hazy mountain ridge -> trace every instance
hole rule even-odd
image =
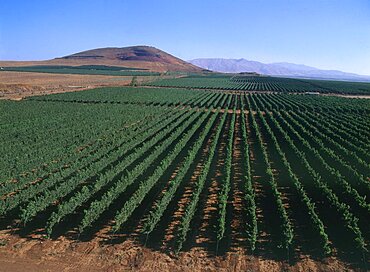
[[[330,79],[353,80],[359,80],[370,81],[370,76],[360,75],[352,73],[348,73],[336,70],[323,70],[305,65],[301,64],[296,64],[284,62],[268,64],[256,61],[252,61],[244,59],[234,59],[212,58],[201,58],[197,59],[189,60],[189,62],[202,68],[218,72],[232,73],[249,72],[256,72],[262,74],[274,76],[300,77],[315,78]]]

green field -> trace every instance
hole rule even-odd
[[[317,80],[285,78],[258,76],[260,77],[251,76],[216,74],[211,76],[207,76],[191,75],[187,77],[171,79],[164,79],[148,84],[149,86],[170,87],[177,87],[201,89],[226,90],[238,91],[283,92],[291,92],[300,93],[313,92],[339,94],[370,95],[370,82],[353,82],[339,81]]]
[[[157,76],[161,73],[146,71],[146,69],[111,66],[99,65],[93,65],[71,66],[55,66],[49,65],[47,66],[34,66],[12,67],[2,67],[1,71],[29,72],[42,73],[70,74],[93,75],[98,75],[121,76]]]
[[[75,235],[88,240],[100,231],[108,232],[114,240],[121,235],[133,235],[143,245],[157,249],[159,245],[167,251],[178,252],[200,247],[212,254],[223,254],[242,247],[248,255],[293,261],[305,254],[319,260],[331,255],[362,268],[366,267],[370,238],[369,226],[370,206],[370,100],[302,94],[317,88],[319,92],[369,93],[369,84],[285,79],[231,77],[226,76],[194,77],[162,80],[150,84],[157,87],[137,87],[103,88],[85,91],[32,97],[19,101],[0,101],[1,154],[0,169],[0,216],[3,228],[19,228],[28,234],[40,232],[49,238]],[[223,89],[242,91],[232,93]],[[273,91],[269,93],[246,91]]]

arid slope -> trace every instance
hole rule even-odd
[[[104,65],[119,66],[133,68],[147,69],[151,71],[163,72],[170,71],[193,72],[201,72],[203,69],[182,60],[154,47],[146,46],[133,46],[129,47],[115,48],[117,47],[93,49],[58,58],[42,61],[0,61],[0,67],[20,66],[43,65],[68,65],[72,66],[87,65]]]

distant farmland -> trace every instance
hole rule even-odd
[[[89,65],[73,66],[40,65],[36,66],[4,67],[0,70],[2,71],[28,72],[45,73],[68,74],[93,75],[99,75],[122,76],[150,76],[161,75],[157,72],[151,72],[141,68],[132,68],[112,66],[98,65]]]
[[[197,88],[199,89],[220,90],[249,91],[269,92],[307,93],[305,92],[328,94],[328,93],[339,94],[370,95],[370,83],[362,82],[335,81],[321,80],[303,79],[283,78],[260,76],[252,76],[216,74],[205,76],[196,75],[180,78],[182,79],[170,79],[160,80],[150,84],[151,86],[172,87]]]
[[[264,77],[230,76],[215,74],[172,79],[162,79],[140,87],[102,88],[77,92],[30,97],[21,101],[0,101],[1,111],[0,213],[3,231],[8,228],[27,236],[39,234],[45,239],[64,237],[77,240],[89,240],[105,235],[118,243],[122,237],[134,237],[139,244],[156,250],[177,254],[199,247],[213,256],[236,252],[295,264],[303,255],[318,260],[332,256],[356,268],[366,268],[368,257],[370,206],[370,100],[366,99],[313,95],[317,93],[334,94],[370,95],[370,84],[362,83],[288,79]],[[99,68],[109,73],[127,73]]]

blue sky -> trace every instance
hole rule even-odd
[[[269,0],[251,1],[183,0],[162,1],[124,0],[118,1],[88,0],[40,1],[0,0],[0,60],[29,60],[48,59],[98,47],[116,46],[121,47],[133,45],[152,45],[186,60],[203,57],[243,58],[265,62],[280,62],[284,61],[309,65],[325,69],[334,69],[370,75],[370,0],[335,0],[287,1]]]

